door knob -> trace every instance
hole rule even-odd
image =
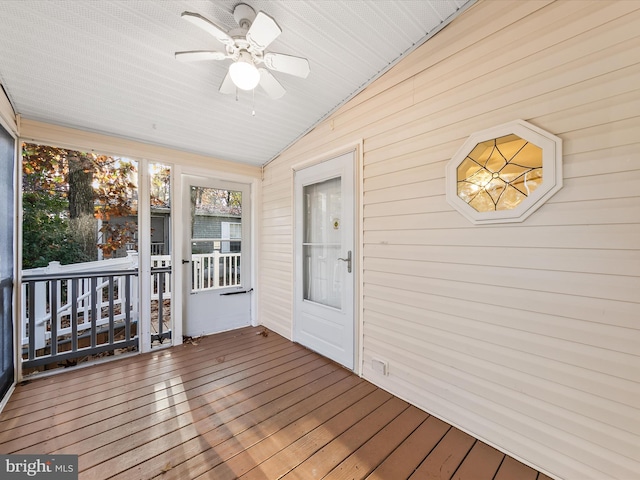
[[[182,263],[183,264],[187,264],[191,261],[189,260],[184,260],[183,258]]]
[[[347,262],[347,269],[348,273],[351,273],[352,269],[352,252],[350,251],[348,251],[347,256],[347,258],[339,258],[336,260]]]

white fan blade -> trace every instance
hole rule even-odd
[[[225,53],[217,51],[208,51],[201,50],[197,51],[187,51],[175,52],[175,58],[180,61],[187,62],[209,60],[223,60],[229,57]]]
[[[303,78],[306,78],[310,72],[310,68],[308,60],[305,58],[282,54],[269,52],[264,54],[263,60],[266,66],[271,69],[277,71]]]
[[[276,99],[280,98],[287,92],[284,88],[272,74],[267,70],[263,68],[259,68],[260,76],[260,85],[266,92],[271,98]]]
[[[263,51],[270,43],[282,33],[281,29],[273,18],[263,12],[260,11],[253,22],[246,35],[246,39],[253,48],[259,51]]]
[[[233,39],[220,27],[201,15],[185,11],[181,15],[184,19],[203,29],[212,35],[222,43],[226,45],[233,45]]]
[[[229,73],[227,71],[227,73],[219,89],[220,93],[225,94],[231,94],[236,92],[236,87],[231,78]]]

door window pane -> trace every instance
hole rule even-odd
[[[230,190],[206,187],[191,186],[190,192],[191,200],[191,227],[192,293],[205,290],[241,286],[242,216],[242,192]]]
[[[342,250],[341,239],[341,179],[339,177],[303,187],[304,206],[303,237],[303,299],[336,308],[342,308],[342,281],[345,269],[338,259]]]

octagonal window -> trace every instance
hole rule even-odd
[[[561,167],[561,139],[525,122],[520,120],[471,135],[447,166],[447,199],[458,211],[475,223],[495,223],[521,221],[534,211],[561,187],[562,182]]]

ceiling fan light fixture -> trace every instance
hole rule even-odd
[[[233,82],[239,89],[246,90],[252,90],[257,86],[260,81],[260,74],[253,62],[248,52],[242,52],[237,61],[230,65],[229,70],[229,74]]]
[[[219,88],[221,94],[237,94],[239,89],[252,92],[258,84],[271,99],[281,98],[286,92],[281,83],[271,74],[271,70],[306,79],[310,72],[309,61],[305,58],[281,53],[265,52],[266,48],[281,34],[282,30],[274,18],[261,11],[256,14],[255,10],[247,4],[241,3],[235,6],[233,14],[239,27],[227,32],[217,25],[199,14],[190,12],[183,12],[182,17],[209,33],[226,46],[225,51],[199,50],[175,52],[175,58],[181,61],[188,62],[200,60],[233,60]]]

